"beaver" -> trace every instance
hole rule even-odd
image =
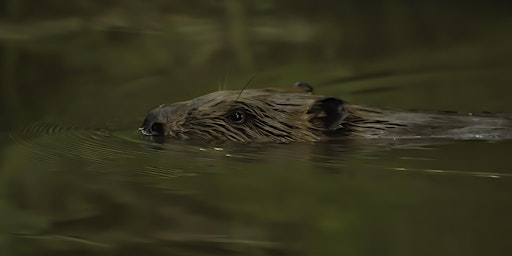
[[[353,105],[339,98],[313,94],[313,88],[305,82],[298,82],[292,90],[274,89],[248,89],[240,91],[223,90],[211,93],[191,100],[158,107],[149,112],[139,129],[144,136],[167,136],[171,138],[182,139],[198,138],[210,141],[264,142],[323,141],[327,140],[358,137],[365,138],[438,138],[495,140],[512,138],[512,120],[508,117],[464,115],[449,113],[429,113],[389,110]]]

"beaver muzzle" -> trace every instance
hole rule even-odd
[[[164,107],[160,107],[155,109],[148,113],[148,114],[144,120],[142,126],[138,129],[143,135],[150,136],[164,136],[168,134],[169,130],[167,127],[169,108],[172,108],[172,106],[166,106]]]

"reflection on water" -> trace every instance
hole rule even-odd
[[[0,169],[0,255],[440,255],[510,255],[512,203],[511,140],[390,139],[348,140],[320,143],[264,144],[222,144],[171,140],[164,143],[143,139],[137,131],[146,112],[160,104],[186,100],[222,88],[239,89],[248,78],[256,75],[250,88],[287,87],[298,81],[309,81],[319,94],[334,95],[355,104],[403,109],[442,111],[511,113],[511,67],[510,4],[505,2],[467,3],[417,3],[397,1],[366,4],[359,1],[325,1],[320,4],[301,1],[157,1],[153,3],[119,0],[109,1],[27,2],[7,0],[0,9]]]
[[[53,255],[75,253],[121,254],[132,252],[179,255],[315,254],[319,253],[329,255],[349,252],[367,254],[383,251],[393,254],[406,254],[468,251],[503,252],[506,248],[495,241],[496,236],[506,238],[511,226],[507,220],[511,213],[511,163],[506,153],[511,146],[510,141],[488,143],[480,141],[351,140],[327,143],[298,143],[279,145],[219,145],[176,142],[159,144],[142,140],[135,130],[128,132],[71,128],[65,129],[54,125],[38,124],[12,135],[15,142],[6,149],[2,160],[1,193],[5,199],[2,204],[2,243],[9,253],[34,254],[43,251]]]

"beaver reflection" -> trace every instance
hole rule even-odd
[[[249,142],[281,142],[304,141],[319,141],[340,138],[355,137],[378,138],[420,138],[425,137],[436,138],[473,139],[503,139],[512,137],[511,120],[507,118],[424,113],[384,110],[348,104],[341,99],[312,94],[313,88],[308,83],[298,82],[293,90],[263,89],[250,89],[241,91],[219,91],[202,96],[189,101],[175,103],[170,105],[163,105],[149,112],[139,130],[146,136],[166,136],[178,139],[199,138],[207,140]]]

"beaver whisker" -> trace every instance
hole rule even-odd
[[[248,79],[248,80],[242,88],[240,92],[235,101],[238,102],[240,97],[244,91],[250,83],[255,77],[255,75],[253,75],[253,76]]]

